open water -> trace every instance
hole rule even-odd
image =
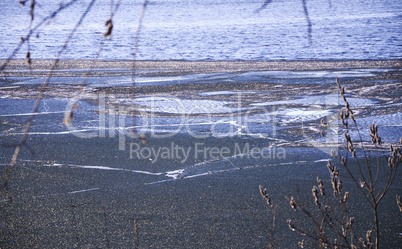
[[[306,0],[307,18],[301,0],[274,0],[261,10],[264,0],[165,0],[161,1],[151,0],[146,8],[142,27],[139,37],[139,44],[136,59],[145,60],[269,60],[348,59],[398,59],[402,57],[402,2],[398,0],[384,0],[380,1],[368,0],[341,1],[323,0]],[[98,57],[104,59],[132,59],[135,37],[143,1],[113,0],[97,0],[76,32],[61,57],[75,59],[92,59]],[[42,0],[35,3],[33,27],[37,27],[31,36],[30,49],[32,58],[55,58],[74,26],[89,4],[89,0],[77,1],[40,26],[41,21],[50,15],[62,5],[71,2],[66,0],[56,4],[54,1]],[[30,19],[29,11],[30,1],[23,6],[14,0],[3,0],[0,4],[0,58],[8,58],[20,42],[20,38],[28,35]],[[103,38],[102,34],[106,32],[105,22],[111,14],[114,9],[112,37],[104,40],[104,46],[100,49]],[[24,58],[29,46],[25,42],[15,57]]]

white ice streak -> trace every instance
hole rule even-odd
[[[179,170],[170,171],[166,172],[166,175],[164,175],[173,179],[180,179],[184,176],[182,175],[185,169],[177,169]]]
[[[76,191],[68,192],[68,194],[73,194],[85,192],[98,190],[100,189],[96,187],[96,188],[87,189],[81,190]]]
[[[104,170],[119,171],[126,171],[136,173],[151,175],[162,175],[165,173],[157,173],[145,171],[135,170],[125,169],[121,168],[117,168],[105,166],[97,166],[79,165],[72,165],[70,164],[66,166],[77,168],[92,169]]]

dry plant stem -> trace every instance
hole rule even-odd
[[[316,228],[319,232],[315,236],[313,231],[308,231],[308,229],[304,228],[302,223],[300,221],[299,224],[300,227],[298,227],[293,224],[292,223],[293,227],[289,222],[289,219],[287,220],[289,227],[292,231],[296,231],[299,235],[306,236],[318,242],[323,241],[327,241],[322,232],[322,225],[323,219],[321,218],[316,219],[314,215],[305,208],[304,205],[300,199],[299,191],[299,187],[297,185],[296,193],[297,191],[297,197],[295,201],[292,196],[290,200],[291,205],[292,209],[296,211],[296,216],[297,214],[296,220],[298,221],[302,220],[302,219],[299,213],[299,210],[311,220]],[[291,224],[294,220],[290,220]]]
[[[335,227],[333,223],[328,220],[327,215],[321,208],[319,208],[322,215],[322,217],[315,218],[313,214],[312,214],[307,210],[303,207],[299,209],[305,214],[312,220],[315,225],[318,232],[318,237],[310,236],[308,237],[312,238],[316,239],[315,240],[328,243],[328,239],[324,234],[325,228],[324,230],[324,225],[326,224],[338,235],[340,239],[343,239],[348,246],[349,248],[349,243],[346,237],[342,235],[341,231]],[[302,235],[306,235],[310,234],[303,229],[299,229],[299,233],[303,231],[304,231]],[[339,221],[338,221],[341,225],[343,223]]]
[[[144,0],[142,8],[140,15],[136,32],[134,38],[133,58],[131,75],[132,85],[133,90],[132,93],[132,100],[136,99],[135,98],[135,89],[136,63],[136,57],[138,50],[140,33],[142,28],[142,25],[145,14],[146,9],[149,1],[148,0]],[[132,127],[130,131],[133,134],[135,134],[135,116],[133,116],[133,123]]]
[[[359,186],[359,184],[351,172],[347,163],[347,159],[345,160],[338,153],[338,158],[358,188],[369,204],[373,211],[376,238],[375,239],[375,248],[380,248],[378,206],[380,202],[387,193],[395,178],[397,168],[399,163],[398,152],[400,153],[399,149],[393,149],[391,145],[392,156],[389,160],[390,171],[388,173],[388,177],[385,185],[376,197],[375,192],[375,187],[379,179],[380,157],[378,153],[379,148],[377,145],[381,144],[381,138],[378,134],[378,128],[374,123],[370,128],[370,135],[375,146],[377,158],[376,176],[373,178],[371,161],[370,155],[367,155],[363,142],[363,140],[356,122],[353,116],[353,111],[351,110],[344,94],[345,90],[341,87],[338,78],[337,83],[340,90],[340,93],[344,101],[347,115],[343,111],[341,116],[342,122],[345,125],[346,129],[345,137],[349,146],[349,150],[353,153],[361,179],[364,179],[359,183],[363,186]],[[352,142],[348,134],[349,128],[344,119],[348,118],[351,119],[357,132],[364,157],[368,178],[366,179],[359,160],[355,155],[356,151],[353,149]],[[362,187],[364,187],[368,192],[368,196],[363,192]],[[346,153],[346,158],[348,158],[348,150]]]
[[[320,184],[321,196],[320,198],[323,197],[324,202],[318,201],[318,189],[313,186],[313,194],[316,198],[316,205],[319,209],[319,215],[306,209],[303,202],[300,199],[298,187],[297,190],[297,195],[296,199],[292,197],[291,198],[285,197],[289,202],[291,207],[295,212],[296,217],[292,219],[285,219],[281,214],[276,212],[276,208],[271,204],[271,200],[266,190],[261,186],[259,187],[262,197],[266,200],[269,207],[273,209],[273,214],[277,215],[284,220],[292,231],[294,231],[303,236],[307,236],[314,241],[318,242],[321,248],[329,246],[333,247],[335,246],[342,247],[342,242],[345,248],[352,248],[353,242],[353,235],[352,224],[354,219],[349,217],[349,213],[344,203],[347,198],[343,199],[339,193],[336,198],[338,205],[330,204],[328,199],[325,194],[324,186],[321,180],[317,179]],[[306,216],[312,223],[316,230],[316,232],[306,229],[301,221],[305,220],[303,216]],[[327,228],[330,228],[339,240],[331,241],[326,234]],[[340,208],[343,213],[342,220],[337,218],[335,211]],[[270,240],[274,239],[273,235],[274,227],[273,225],[271,229],[267,234]],[[338,175],[336,167],[333,169],[336,175]],[[350,241],[348,238],[348,230],[350,235]],[[300,243],[304,246],[304,241]],[[298,224],[294,223],[295,220]],[[332,208],[328,208],[329,205]],[[342,228],[337,228],[338,226]]]
[[[268,5],[269,4],[273,1],[271,0],[265,0],[265,1],[261,7],[256,10],[255,9],[255,13],[259,13],[261,10],[265,9]]]
[[[310,46],[312,42],[312,25],[309,15],[306,3],[306,0],[302,0],[302,4],[305,18],[307,23],[307,28],[308,40]]]
[[[274,248],[276,247],[274,241],[274,234],[275,228],[276,212],[276,208],[278,207],[273,207],[272,216],[272,225],[270,233],[271,233],[271,239],[269,243],[270,244],[270,248]]]
[[[35,4],[35,0],[31,0],[30,13],[30,17],[29,30],[33,29],[32,28],[33,23],[34,19],[34,12]],[[30,69],[31,67],[31,60],[30,43],[30,39],[28,39],[27,42],[27,46],[26,61],[29,67]]]
[[[38,110],[39,105],[43,97],[43,95],[51,77],[52,77],[52,73],[58,66],[62,52],[66,49],[69,42],[73,36],[75,32],[82,23],[84,19],[92,7],[96,0],[92,0],[83,14],[73,29],[70,33],[63,45],[63,46],[59,51],[50,71],[49,72],[44,83],[43,83],[36,100],[34,107],[30,116],[28,119],[27,123],[24,128],[22,137],[17,145],[11,161],[9,166],[7,170],[6,177],[2,187],[1,191],[5,190],[9,194],[8,188],[8,184],[12,171],[15,166],[19,153],[26,140],[28,136],[29,130],[33,120],[35,117]],[[0,196],[3,194],[0,192]]]
[[[320,205],[319,209],[322,215],[322,219],[320,223],[320,231],[323,230],[324,223],[328,225],[339,237],[339,239],[345,241],[346,244],[349,249],[350,245],[345,233],[344,235],[341,230],[335,227],[335,225],[332,221],[327,218],[327,212],[324,211]],[[341,221],[334,215],[332,215],[331,218],[336,220],[336,221],[340,227],[342,227],[346,224],[345,223]],[[344,206],[343,210],[345,210],[344,204],[342,203],[343,208]],[[348,215],[345,215],[346,219],[348,218]]]
[[[402,212],[402,204],[401,197],[402,196],[396,195],[396,199],[398,207],[399,207],[400,212]]]
[[[269,230],[266,234],[268,241],[268,248],[277,248],[277,246],[275,242],[275,230],[276,212],[277,206],[273,206],[269,207],[272,208],[272,221],[271,226]]]

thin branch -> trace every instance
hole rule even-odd
[[[145,14],[146,9],[149,2],[149,0],[144,0],[141,11],[136,32],[134,38],[133,58],[132,67],[131,77],[132,85],[132,99],[135,100],[135,89],[136,63],[136,58],[138,50],[139,44],[139,39],[143,21]],[[132,129],[129,131],[133,134],[135,134],[135,116],[133,116],[133,122]]]
[[[273,0],[265,0],[265,1],[261,7],[256,10],[255,9],[255,13],[258,13],[266,8],[272,1]]]
[[[305,18],[307,23],[307,28],[308,40],[310,46],[312,43],[312,25],[309,15],[306,3],[306,0],[302,0],[303,9]]]

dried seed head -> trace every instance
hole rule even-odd
[[[371,240],[372,230],[368,230],[366,234],[366,238],[369,243],[371,243]]]
[[[314,201],[318,208],[322,207],[321,206],[321,203],[319,201],[318,196],[317,198],[316,196]]]
[[[337,181],[335,177],[332,177],[332,185],[334,192],[334,193],[336,197],[337,189]]]
[[[389,157],[388,160],[388,164],[391,169],[393,168],[393,160],[392,159],[394,158]]]
[[[350,229],[354,222],[354,217],[350,217],[352,218],[349,218],[349,220],[346,225],[346,228],[349,229]]]
[[[333,169],[333,173],[332,171],[333,176],[338,177],[339,173],[339,169],[335,166]],[[342,156],[341,161],[343,161],[343,157]]]
[[[29,50],[26,54],[26,61],[28,65],[31,65],[32,62]]]
[[[294,209],[296,212],[297,208],[297,207],[295,199],[292,197],[291,196],[290,204],[293,210]]]
[[[345,103],[345,107],[349,112],[350,107],[349,103],[346,101]]]
[[[327,240],[325,239],[319,239],[320,246],[325,247],[323,248],[328,248],[329,246],[329,244]]]
[[[399,208],[400,212],[402,212],[402,205],[401,196],[396,195],[397,203],[397,204]]]
[[[353,153],[354,149],[352,143],[349,143],[348,146],[349,151]]]
[[[342,201],[346,202],[347,198],[348,200],[350,196],[349,192],[345,192],[344,196],[344,200]]]
[[[346,163],[343,156],[342,158],[341,156],[340,160],[341,164],[345,166],[346,166]]]
[[[313,186],[312,192],[314,197],[317,197],[318,191],[317,187],[315,186]]]
[[[318,194],[318,190],[316,186],[313,186],[312,192],[315,199],[315,203],[320,209],[321,205],[319,201]]]
[[[340,195],[341,193],[342,187],[342,183],[340,179],[338,177],[337,190]]]
[[[318,194],[318,190],[316,186],[313,186],[312,192],[315,199],[315,203],[320,209],[321,205],[319,201]],[[317,179],[319,180],[318,177]]]
[[[291,219],[288,219],[287,221],[289,228],[293,231],[295,231],[295,227]]]
[[[267,193],[267,190],[265,189],[260,185],[259,184],[259,189],[261,194],[266,201],[268,205],[271,205],[271,201],[270,198]]]
[[[329,158],[327,166],[330,171],[333,172],[333,168],[330,160]]]
[[[305,244],[304,239],[300,242],[298,242],[298,245],[302,248],[306,247],[305,246]]]
[[[113,27],[113,24],[111,19],[109,19],[105,22],[105,26],[107,26],[108,27],[106,32],[102,35],[105,37],[107,37],[111,36],[112,31]]]
[[[319,187],[321,195],[324,196],[325,194],[325,188],[323,183],[317,176],[317,182],[319,183]]]

